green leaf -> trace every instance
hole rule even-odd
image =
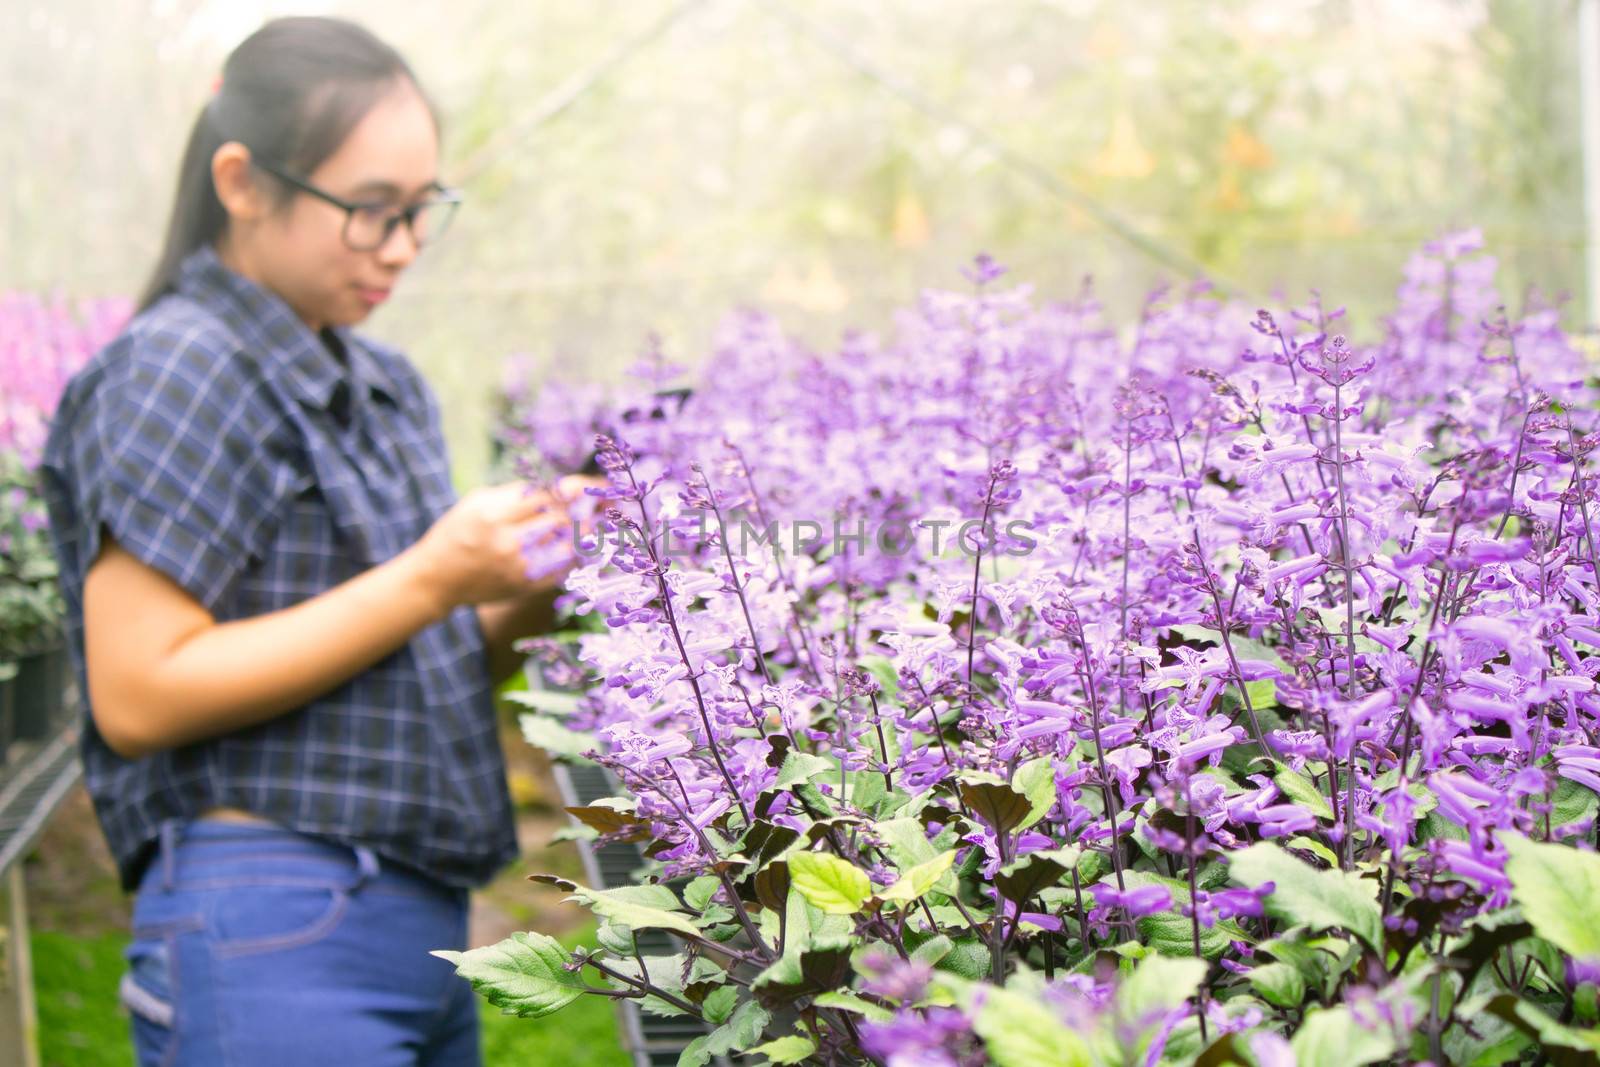
[[[861,1014],[870,1021],[881,1022],[892,1018],[892,1013],[878,1004],[868,1001],[852,991],[846,990],[837,990],[820,994],[814,1000],[815,1006]]]
[[[813,937],[804,948],[791,950],[786,944],[784,955],[752,979],[752,988],[763,992],[764,998],[792,1000],[805,995],[813,995],[837,988],[848,976],[851,953],[855,945],[848,935]]]
[[[778,777],[772,788],[781,791],[789,790],[800,783],[808,782],[819,774],[831,771],[837,771],[837,766],[833,761],[821,756],[791,750],[786,756],[780,769]]]
[[[773,1064],[788,1065],[800,1063],[817,1051],[816,1043],[810,1038],[797,1035],[788,1035],[748,1050],[750,1054],[764,1056]]]
[[[1208,642],[1212,644],[1220,644],[1220,633],[1216,628],[1198,624],[1178,624],[1168,628],[1170,632],[1190,642]]]
[[[1207,965],[1202,960],[1173,958],[1151,954],[1138,962],[1133,973],[1119,984],[1114,999],[1117,1034],[1124,1050],[1136,1062],[1142,1062],[1160,1026],[1172,1012],[1181,1007],[1195,994],[1207,971]]]
[[[1400,1050],[1390,1027],[1369,1028],[1358,1021],[1347,1007],[1336,1007],[1310,1011],[1291,1040],[1291,1048],[1299,1067],[1361,1067],[1386,1060]]]
[[[1221,784],[1227,796],[1233,796],[1248,791],[1226,770],[1220,766],[1214,768],[1207,766],[1201,768],[1196,772],[1196,776],[1210,777]]]
[[[786,935],[784,939],[785,955],[796,955],[819,938],[826,940],[849,934],[853,927],[848,917],[830,915],[813,905],[791,884],[785,899],[783,923],[786,929]],[[776,939],[776,929],[773,934]]]
[[[584,752],[594,750],[599,746],[594,734],[570,730],[550,717],[539,714],[525,714],[518,717],[521,731],[528,743],[553,755],[576,758],[581,758]]]
[[[1252,708],[1257,710],[1273,706],[1277,703],[1276,680],[1268,677],[1245,682],[1245,688]]]
[[[808,781],[797,783],[791,788],[791,792],[810,816],[819,820],[835,818],[837,814],[833,802],[813,784]]]
[[[1583,821],[1600,814],[1600,796],[1587,787],[1569,779],[1561,778],[1557,782],[1552,795],[1551,828],[1560,827]]]
[[[1299,849],[1310,852],[1327,864],[1331,868],[1338,868],[1339,860],[1336,854],[1323,843],[1305,835],[1298,835],[1288,839],[1284,843],[1286,848]]]
[[[1266,913],[1291,924],[1306,924],[1318,929],[1335,929],[1351,932],[1376,952],[1384,945],[1381,914],[1371,884],[1353,874],[1334,870],[1320,871],[1295,858],[1276,845],[1263,842],[1232,854],[1230,858],[1230,877],[1239,884],[1254,888],[1271,881],[1276,887],[1263,901]]]
[[[1318,818],[1332,820],[1333,812],[1328,799],[1308,778],[1295,771],[1282,762],[1274,761],[1274,770],[1273,781],[1289,800],[1306,808]]]
[[[633,931],[622,925],[606,922],[598,925],[596,939],[599,946],[616,955],[624,957],[633,955],[637,946]]]
[[[1507,1021],[1535,1040],[1553,1062],[1594,1062],[1594,1053],[1600,1053],[1600,1031],[1593,1029],[1580,1030],[1563,1024],[1552,1018],[1533,1004],[1511,994],[1503,994],[1492,999],[1487,1006],[1487,1011]],[[1580,1059],[1548,1054],[1552,1048],[1579,1050],[1590,1054]]]
[[[1287,963],[1275,962],[1252,968],[1245,976],[1264,1000],[1276,1007],[1291,1009],[1299,1007],[1305,998],[1306,986],[1304,977],[1297,968]]]
[[[626,886],[608,890],[595,890],[579,885],[570,898],[588,907],[598,916],[633,929],[665,929],[695,936],[700,936],[700,930],[685,916],[676,912],[678,900],[671,890],[659,885]]]
[[[1248,659],[1265,661],[1276,667],[1286,676],[1292,679],[1295,673],[1277,651],[1264,643],[1236,634],[1230,634],[1229,644],[1236,658],[1240,660]]]
[[[1436,810],[1425,815],[1419,823],[1417,833],[1419,841],[1432,839],[1459,840],[1468,840],[1468,831],[1463,827]]]
[[[878,805],[888,794],[888,789],[882,774],[877,770],[868,771],[849,771],[847,778],[847,789],[843,799],[847,799],[849,803],[864,811],[876,811]]]
[[[1267,955],[1292,966],[1309,980],[1317,980],[1324,974],[1326,955],[1302,941],[1296,935],[1273,938],[1258,945],[1256,949],[1257,955]]]
[[[928,839],[922,823],[916,818],[903,817],[874,823],[873,829],[891,860],[898,869],[903,871],[934,859],[939,852]]]
[[[505,700],[544,714],[562,717],[570,716],[578,710],[581,694],[549,690],[525,688],[527,689],[505,691],[501,695]]]
[[[978,980],[990,976],[992,964],[989,945],[983,940],[971,935],[953,938],[947,935],[932,935],[908,931],[906,941],[913,958],[931,962],[936,970],[970,980]],[[935,908],[935,915],[939,916],[942,909]],[[957,922],[961,921],[958,913],[953,919]]]
[[[1193,957],[1193,932],[1191,919],[1172,912],[1164,912],[1138,918],[1136,924],[1141,938],[1145,944],[1159,954],[1174,957]],[[1200,930],[1201,955],[1208,959],[1216,959],[1226,951],[1231,941],[1248,942],[1251,938],[1234,920],[1225,920]]]
[[[710,960],[700,955],[691,960],[681,953],[673,955],[648,955],[643,957],[644,968],[642,972],[637,959],[626,957],[612,962],[608,965],[620,974],[630,978],[646,980],[657,989],[682,997],[687,983],[720,982],[726,980],[726,973]],[[637,1001],[642,1010],[655,1015],[672,1017],[686,1015],[685,1011],[663,998],[651,995]],[[607,977],[613,988],[626,991],[632,987],[619,979]]]
[[[707,1047],[709,1035],[702,1035],[695,1038],[682,1049],[676,1062],[676,1067],[704,1067],[711,1061],[711,1054]]]
[[[793,886],[808,901],[826,913],[836,915],[850,915],[860,910],[872,894],[872,886],[867,874],[846,861],[827,853],[797,852],[787,858]]]
[[[720,888],[721,882],[715,875],[704,875],[692,879],[684,888],[684,902],[689,909],[695,912],[704,911]]]
[[[705,998],[701,1005],[703,1013],[708,1021],[714,1025],[719,1025],[727,1021],[738,1004],[739,994],[737,987],[725,985],[711,991]]]
[[[1095,850],[1083,850],[1077,865],[1077,871],[1080,883],[1087,885],[1097,881],[1113,868],[1108,853]]]
[[[1027,798],[1031,805],[1028,814],[1014,829],[1021,830],[1033,825],[1046,816],[1056,802],[1057,798],[1053,761],[1047,757],[1029,761],[1021,765],[1013,775],[1010,787]]]
[[[1435,794],[1425,781],[1408,781],[1407,791],[1415,802],[1414,816],[1419,819],[1437,808],[1437,800]],[[1383,793],[1391,792],[1399,784],[1399,770],[1397,768],[1386,772],[1374,781],[1375,789]],[[1382,811],[1386,806],[1380,802],[1377,809]]]
[[[713,1057],[725,1056],[733,1051],[746,1049],[759,1040],[770,1018],[766,1010],[754,1001],[747,1001],[742,1003],[731,1019],[708,1034],[695,1038],[680,1055],[677,1067],[705,1067]]]
[[[529,1018],[537,1018],[554,1013],[582,995],[586,987],[579,974],[565,969],[572,956],[555,939],[536,932],[518,932],[495,944],[462,952],[438,950],[429,953],[454,964],[459,975],[468,979],[476,991],[490,1003],[507,1013]]]
[[[1057,1013],[1026,994],[993,987],[985,989],[983,1003],[974,1020],[974,1028],[985,1043],[992,1063],[997,1067],[1092,1067],[1093,1059],[1090,1047],[1084,1038],[1063,1023]]]
[[[1449,1062],[1464,1067],[1496,1067],[1515,1059],[1532,1043],[1532,1039],[1517,1027],[1485,1010],[1490,997],[1478,997],[1457,1007],[1456,1018],[1471,1020],[1472,1033],[1462,1025],[1451,1025],[1442,1036],[1441,1044]]]
[[[569,841],[596,841],[600,835],[593,827],[581,824],[570,824],[554,831],[550,837],[551,843]]]
[[[1600,854],[1581,852],[1571,846],[1530,841],[1521,835],[1502,833],[1497,836],[1510,854],[1505,867],[1516,900],[1537,934],[1579,960],[1600,960],[1600,911],[1594,904],[1600,897]]]
[[[918,945],[910,952],[910,956],[913,961],[926,964],[931,966],[936,965],[952,951],[954,946],[952,940],[946,935],[938,934]]]
[[[894,884],[877,894],[881,900],[909,903],[921,897],[932,889],[951,867],[956,855],[956,850],[949,850],[940,854],[933,859],[905,871]]]
[[[1517,943],[1512,952],[1513,956],[1523,954],[1535,960],[1553,988],[1563,988],[1565,983],[1567,956],[1551,942],[1538,936],[1530,936]]]

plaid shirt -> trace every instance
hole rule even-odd
[[[81,692],[86,693],[82,591],[103,523],[124,550],[174,580],[221,622],[285,609],[340,584],[409,547],[455,501],[436,398],[405,357],[339,327],[315,335],[278,297],[224,267],[209,246],[186,258],[174,291],[142,313],[70,382],[52,423],[41,472],[67,607],[67,636]],[[192,817],[213,805],[244,808],[304,833],[360,844],[456,887],[481,885],[518,854],[483,635],[473,609],[463,606],[396,652],[306,706],[243,730],[129,761],[110,750],[88,717],[80,743],[87,785],[127,892],[136,888],[163,819]]]

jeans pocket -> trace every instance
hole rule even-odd
[[[134,938],[122,953],[128,966],[122,977],[119,989],[119,1000],[129,1015],[133,1041],[139,1067],[167,1067],[176,1061],[177,1047],[175,992],[177,985],[174,947],[170,936]]]
[[[336,929],[348,909],[349,893],[343,886],[317,883],[268,883],[242,884],[216,890],[209,916],[210,935],[214,951],[222,957],[241,956],[301,947],[317,942]]]

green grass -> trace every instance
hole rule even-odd
[[[125,965],[121,953],[129,938],[123,932],[82,938],[49,931],[33,931],[30,936],[38,1007],[42,1067],[133,1067],[134,1061],[127,1020],[118,1002],[117,988]],[[625,1067],[629,1063],[620,1046],[612,1004],[600,998],[583,998],[552,1017],[534,1020],[502,1015],[479,997],[484,1064],[489,1067],[561,1065],[565,1067]],[[571,946],[593,938],[593,928],[573,934],[563,942]]]
[[[35,981],[42,1067],[133,1067],[134,1059],[128,1022],[118,1003],[117,989],[124,967],[122,951],[128,940],[126,933],[116,933],[85,937],[35,930],[29,938]]]

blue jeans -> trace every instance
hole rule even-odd
[[[478,1007],[469,983],[429,950],[466,948],[469,895],[404,868],[381,866],[370,848],[349,847],[270,826],[202,820],[167,824],[135,898],[121,999],[130,1016],[139,1067],[479,1067]]]

